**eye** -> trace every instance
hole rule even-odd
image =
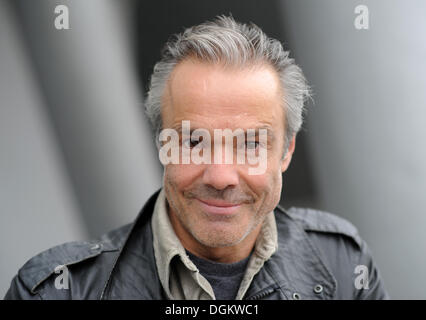
[[[246,146],[247,150],[252,149],[250,150],[254,150],[258,148],[259,146],[259,142],[257,141],[246,141]]]
[[[202,142],[200,139],[194,138],[189,138],[191,139],[187,139],[183,141],[183,146],[187,148],[193,148],[198,145],[198,144]]]

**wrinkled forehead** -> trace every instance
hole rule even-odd
[[[170,126],[183,120],[189,120],[207,125],[228,128],[246,126],[257,126],[261,123],[266,125],[275,126],[283,122],[283,95],[278,76],[274,69],[264,64],[255,65],[244,68],[225,67],[222,65],[205,63],[194,60],[187,60],[178,64],[172,73],[164,96],[162,113],[163,125]]]

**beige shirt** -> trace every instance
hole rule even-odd
[[[208,281],[202,276],[197,268],[187,255],[172,226],[167,211],[167,202],[163,188],[156,201],[152,218],[153,242],[156,264],[160,280],[168,298],[170,299],[191,300],[215,300],[214,292]],[[265,262],[274,254],[278,247],[276,223],[274,213],[271,212],[267,214],[258,237],[256,241],[254,251],[250,258],[247,268],[236,297],[237,300],[242,299],[250,285],[253,278],[259,271]],[[172,259],[177,256],[177,259]]]

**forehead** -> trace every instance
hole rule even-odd
[[[274,127],[279,123],[283,123],[282,92],[277,74],[271,67],[264,65],[258,65],[242,69],[226,67],[219,65],[204,63],[192,60],[187,60],[178,64],[172,73],[166,90],[162,113],[164,125],[173,125],[183,120],[190,120],[207,128],[212,127],[221,128],[244,127],[261,123]]]

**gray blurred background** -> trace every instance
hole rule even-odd
[[[0,0],[0,296],[4,295],[18,269],[32,256],[54,245],[73,240],[88,240],[133,220],[148,197],[161,186],[162,171],[143,110],[143,98],[154,63],[159,59],[161,47],[171,34],[220,14],[231,13],[239,21],[256,23],[269,35],[281,40],[303,70],[313,88],[315,103],[309,105],[305,125],[297,140],[296,152],[289,170],[284,175],[284,187],[281,201],[284,206],[309,206],[332,212],[353,222],[370,246],[392,299],[426,299],[425,277],[426,263],[426,142],[426,2],[419,0],[357,0],[268,0],[215,1],[57,0]],[[69,30],[57,30],[54,25],[56,5],[66,5],[69,10]],[[357,30],[354,25],[356,5],[365,4],[369,11],[369,29]]]

